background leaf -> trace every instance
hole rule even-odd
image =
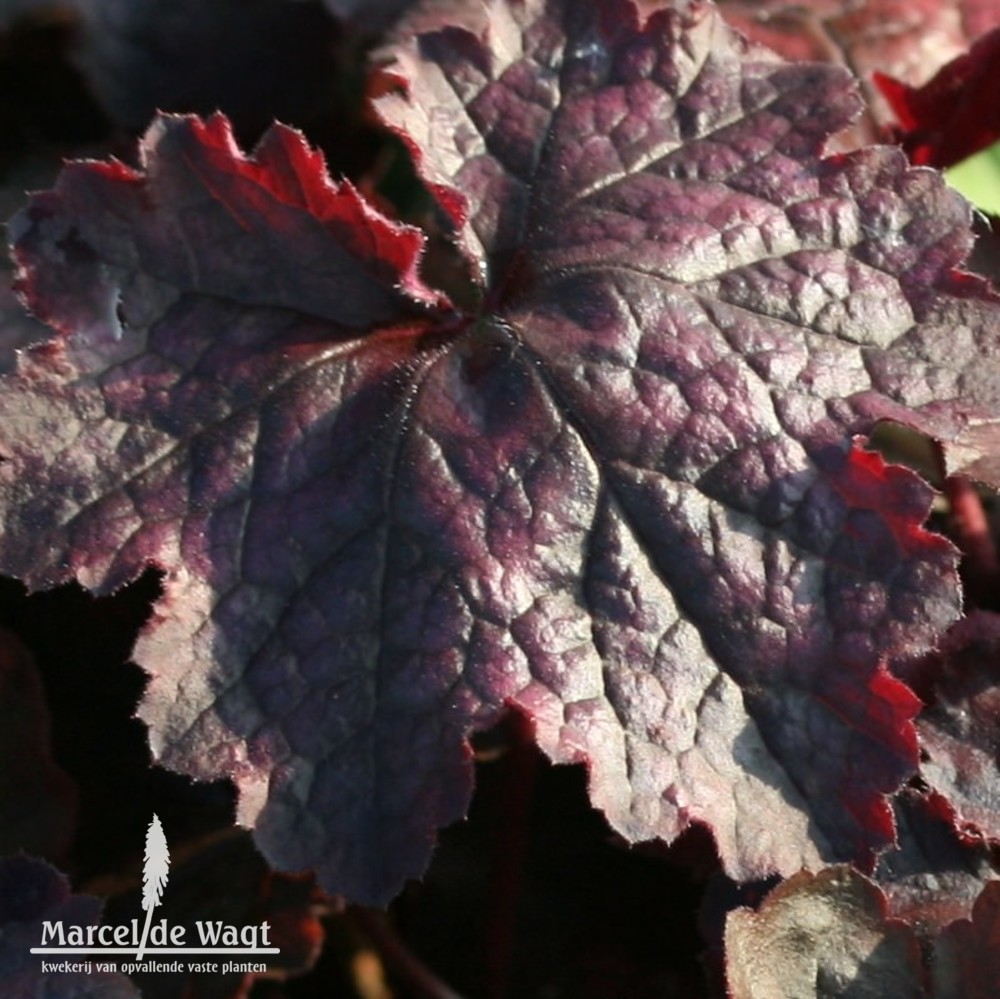
[[[780,0],[724,0],[721,5],[727,19],[748,36],[789,58],[831,62],[847,66],[857,75],[865,91],[867,106],[862,119],[845,137],[849,148],[878,140],[883,127],[895,121],[889,105],[872,80],[876,71],[913,86],[923,85],[947,62],[962,55],[975,39],[1000,23],[1000,5],[994,0],[815,0],[805,5]]]
[[[728,994],[734,999],[764,999],[778,995],[822,999],[877,999],[890,995],[900,999],[917,999],[925,994],[919,949],[911,930],[903,923],[886,919],[885,899],[876,887],[852,869],[830,867],[816,874],[801,872],[774,889],[763,902],[758,912],[742,909],[730,914],[726,930]]]
[[[89,926],[99,923],[101,902],[90,896],[71,894],[67,878],[44,861],[21,855],[0,859],[0,980],[8,999],[36,999],[41,996],[57,999],[139,999],[140,994],[124,975],[97,971],[44,971],[41,956],[30,954],[30,948],[41,946],[43,921],[56,922],[62,920],[67,925]]]
[[[1000,922],[1000,882],[992,881],[983,891],[974,907],[971,919],[957,921],[942,933],[934,952],[934,999],[987,999],[993,992],[1000,973],[998,962],[998,926]]]
[[[938,672],[933,688],[933,701],[921,715],[918,724],[922,750],[921,774],[931,787],[947,800],[955,812],[956,827],[972,838],[984,836],[994,841],[1000,840],[1000,695],[1000,615],[978,610],[950,630],[937,658]]]

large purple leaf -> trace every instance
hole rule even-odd
[[[220,120],[162,119],[145,138],[143,169],[76,163],[13,224],[23,289],[34,310],[65,335],[28,353],[0,396],[0,496],[5,520],[0,567],[42,587],[74,577],[98,591],[121,585],[152,562],[166,571],[165,592],[134,653],[152,677],[141,709],[157,759],[201,779],[230,775],[241,789],[240,814],[273,864],[317,868],[327,888],[382,902],[424,867],[437,827],[464,814],[472,781],[466,737],[511,706],[525,713],[552,759],[588,763],[593,799],[627,838],[674,837],[694,822],[712,828],[728,874],[744,880],[837,858],[865,862],[893,837],[886,796],[915,765],[914,696],[885,670],[888,659],[924,650],[959,612],[952,547],[922,529],[931,491],[851,440],[887,415],[946,437],[995,413],[997,305],[977,281],[951,273],[969,248],[968,209],[929,172],[912,172],[893,149],[820,160],[823,136],[847,122],[859,104],[846,73],[830,67],[788,65],[740,42],[704,4],[639,21],[621,0],[586,6],[536,1],[473,7],[466,26],[435,27],[394,52],[410,95],[383,99],[380,112],[408,139],[481,284],[479,311],[459,312],[418,278],[422,236],[381,217],[346,186],[333,186],[298,136],[279,128],[246,160]]]

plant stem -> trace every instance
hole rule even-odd
[[[348,917],[369,941],[382,958],[386,966],[401,979],[423,999],[463,999],[460,995],[438,978],[413,952],[400,937],[385,913],[353,905],[347,910]]]
[[[977,598],[988,598],[996,593],[997,582],[1000,577],[1000,562],[990,527],[979,493],[966,477],[954,474],[945,480],[944,490],[950,505],[952,527],[957,542],[965,557],[965,576],[970,595],[978,603],[983,602]]]

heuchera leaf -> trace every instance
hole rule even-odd
[[[766,999],[773,996],[814,996],[818,999],[836,999],[848,996],[852,999],[919,999],[926,996],[919,950],[913,931],[904,923],[887,919],[885,898],[876,886],[854,870],[840,867],[825,869],[816,874],[801,872],[775,888],[765,899],[758,912],[740,908],[729,915],[726,930],[726,973],[730,999]]]
[[[940,67],[962,55],[976,38],[1000,24],[1000,4],[995,0],[811,0],[807,5],[790,0],[722,0],[721,7],[726,18],[749,38],[766,45],[790,59],[807,59],[836,62],[850,67],[866,87],[869,100],[862,120],[869,137],[879,133],[879,126],[894,122],[888,103],[871,83],[875,73],[886,74],[910,86],[923,86]]]
[[[0,372],[8,372],[14,370],[16,363],[16,350],[47,338],[46,328],[27,314],[20,302],[16,299],[10,287],[9,275],[0,261]]]
[[[274,981],[302,974],[313,965],[321,949],[325,932],[319,914],[327,907],[310,877],[277,874],[271,871],[250,840],[249,834],[238,831],[192,852],[187,858],[180,851],[171,864],[170,880],[156,911],[156,919],[166,919],[170,926],[185,926],[184,940],[199,940],[198,922],[220,922],[225,925],[240,926],[267,923],[269,945],[279,948],[279,954],[263,956],[255,963],[268,969],[264,973],[173,971],[157,970],[157,964],[131,974],[145,999],[241,999],[249,994],[254,982],[264,977]],[[145,916],[140,889],[107,901],[105,921],[112,925],[130,925],[134,918],[141,930]]]
[[[880,855],[873,877],[887,897],[889,915],[905,921],[923,934],[935,932],[957,919],[970,917],[973,904],[988,880],[998,875],[992,849],[984,842],[961,837],[956,830],[954,810],[940,794],[922,793],[906,788],[894,797],[894,808],[898,845]]]
[[[898,138],[913,163],[945,168],[956,164],[985,148],[1000,138],[1000,110],[995,99],[995,83],[1000,65],[1000,29],[996,29],[977,41],[970,50],[948,63],[929,82],[917,88],[883,73],[875,73],[874,80],[889,103],[899,123]]]
[[[972,837],[984,836],[1000,841],[1000,615],[978,609],[959,623],[949,632],[937,657],[940,670],[934,688],[934,702],[919,716],[918,727],[922,752],[921,775],[931,787],[947,799],[955,811],[955,826]]]
[[[99,922],[101,902],[92,896],[71,894],[68,881],[58,870],[43,861],[22,855],[0,858],[0,979],[6,999],[139,999],[140,994],[126,977],[113,972],[91,971],[46,970],[40,955],[31,954],[30,949],[41,944],[44,921],[52,923],[62,920],[67,925],[88,926]],[[53,965],[65,963],[60,961],[49,961]]]
[[[996,994],[997,983],[1000,979],[1000,881],[993,881],[984,888],[974,907],[971,919],[957,921],[943,932],[937,942],[934,952],[934,999],[989,999]]]
[[[628,839],[673,838],[694,822],[711,827],[728,874],[742,881],[838,858],[865,862],[894,835],[886,797],[916,765],[915,696],[885,666],[927,648],[959,611],[953,548],[922,528],[931,490],[851,439],[887,416],[949,440],[996,420],[998,306],[980,281],[952,272],[969,249],[968,207],[929,171],[911,171],[897,149],[820,159],[824,137],[848,122],[860,104],[847,73],[835,67],[789,64],[745,44],[703,3],[641,19],[624,0],[584,5],[528,0],[480,5],[396,46],[394,73],[407,92],[381,98],[379,112],[408,142],[479,284],[477,309],[458,309],[419,278],[423,236],[376,213],[347,185],[334,185],[297,133],[276,127],[246,159],[220,119],[162,118],[143,140],[143,165],[75,163],[12,224],[23,294],[63,336],[28,353],[0,393],[0,567],[38,588],[73,578],[106,592],[153,564],[165,570],[164,593],[134,652],[151,677],[140,711],[157,760],[200,778],[231,777],[240,789],[240,817],[275,866],[318,869],[325,887],[364,901],[384,901],[424,868],[438,827],[464,814],[472,781],[467,736],[512,708],[525,713],[551,759],[587,763],[592,799]]]
[[[726,930],[726,972],[730,999],[769,999],[773,996],[814,996],[818,999],[880,999],[891,996],[895,999],[992,999],[1000,976],[998,928],[1000,924],[1000,880],[987,883],[973,906],[971,918],[958,920],[926,943],[931,956],[926,972],[922,965],[917,938],[907,923],[887,917],[885,897],[879,889],[861,874],[848,868],[827,868],[815,874],[802,872],[776,887],[757,910],[739,909],[729,915]]]

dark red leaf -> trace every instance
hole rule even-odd
[[[871,141],[880,135],[882,127],[894,121],[891,96],[871,85],[876,75],[889,75],[907,86],[922,87],[943,65],[965,53],[975,39],[1000,24],[1000,4],[995,0],[811,0],[807,5],[789,0],[722,0],[721,6],[727,19],[753,40],[767,45],[787,58],[831,62],[849,66],[862,82],[868,101],[860,123],[851,129],[849,146]]]
[[[728,874],[743,880],[844,858],[867,864],[894,836],[887,796],[916,765],[915,698],[886,665],[928,648],[959,611],[953,548],[923,528],[931,490],[852,440],[888,416],[968,447],[968,428],[994,427],[1000,402],[998,304],[980,281],[954,272],[970,246],[967,206],[928,171],[910,171],[898,149],[821,159],[823,141],[859,108],[849,75],[834,67],[790,65],[735,38],[709,5],[639,18],[630,4],[531,0],[472,7],[393,50],[408,94],[382,97],[379,111],[409,141],[479,283],[480,308],[459,312],[418,276],[423,236],[376,213],[349,186],[333,184],[297,134],[276,128],[249,159],[238,152],[222,120],[163,118],[145,138],[143,168],[75,163],[12,224],[25,296],[64,335],[27,355],[0,398],[0,497],[5,519],[0,566],[39,587],[74,577],[97,591],[117,587],[153,563],[165,570],[164,594],[134,653],[152,677],[140,711],[158,760],[200,778],[231,777],[241,790],[240,815],[271,862],[284,869],[318,868],[325,886],[361,900],[384,901],[424,867],[438,827],[463,815],[472,783],[467,736],[512,707],[524,713],[551,759],[588,763],[592,798],[627,839],[674,838],[693,823],[711,828]]]
[[[969,51],[945,65],[929,82],[918,88],[878,72],[873,78],[889,103],[900,125],[898,136],[912,163],[944,168],[957,164],[1000,139],[1000,107],[996,100],[996,82],[1000,68],[1000,29],[996,29],[977,41]]]
[[[1000,616],[986,611],[976,611],[950,631],[939,653],[933,703],[919,716],[918,725],[922,753],[921,774],[931,787],[944,796],[954,809],[956,827],[973,838],[984,836],[1000,841]]]
[[[956,832],[954,811],[940,795],[905,789],[893,799],[898,845],[880,855],[874,878],[887,897],[889,914],[908,923],[924,935],[931,935],[957,919],[970,917],[974,903],[987,881],[999,874],[991,850],[982,842],[963,840]]]

